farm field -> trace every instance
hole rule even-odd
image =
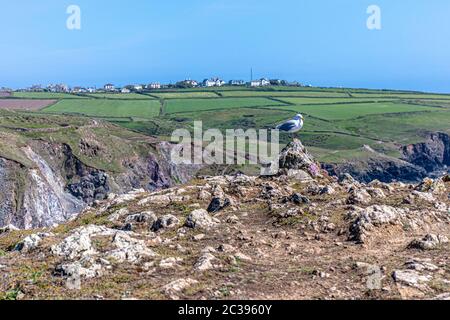
[[[86,98],[86,97],[65,93],[61,93],[41,92],[14,92],[12,96],[12,97],[16,98],[35,99],[81,99]]]
[[[109,99],[130,100],[138,100],[143,99],[141,100],[150,99],[155,99],[150,96],[144,94],[132,93],[124,93],[126,94],[120,93],[94,93],[90,94],[85,94],[83,95],[90,98],[105,99]]]
[[[183,99],[167,100],[167,104],[165,110],[166,113],[178,113],[183,112],[204,111],[218,109],[226,109],[245,108],[252,107],[273,106],[282,105],[283,103],[264,98],[218,98],[216,99]]]
[[[159,98],[170,99],[178,99],[183,98],[181,99],[192,98],[216,98],[220,97],[220,96],[213,92],[154,92],[156,93],[151,93],[151,95]]]
[[[307,106],[309,105],[295,106],[281,107],[281,109],[290,110],[326,120],[342,120],[378,114],[404,113],[413,112],[436,111],[436,108],[424,106],[405,104],[399,103],[383,102],[381,103],[367,103],[347,104],[325,105],[319,105]]]
[[[53,104],[57,102],[57,100],[47,100],[27,99],[0,99],[0,109],[19,110],[39,110]]]
[[[318,97],[322,98],[327,97],[341,98],[350,97],[348,93],[344,92],[312,91],[302,91],[304,90],[296,91],[273,91],[251,90],[247,90],[245,91],[229,91],[219,92],[225,97]]]
[[[281,97],[277,99],[285,102],[288,104],[299,105],[306,105],[329,104],[342,104],[349,103],[347,104],[356,103],[370,103],[381,102],[398,101],[401,99],[393,98],[323,98],[319,97],[299,98],[285,97]]]
[[[75,114],[95,117],[116,118],[151,118],[159,115],[160,107],[160,103],[155,100],[117,100],[87,99],[85,100],[62,100],[50,107],[43,110],[43,112],[52,113]]]
[[[423,94],[417,93],[419,94],[401,93],[388,93],[380,95],[381,94],[371,93],[355,93],[351,95],[356,98],[390,98],[410,99],[429,99],[427,100],[433,99],[450,100],[450,95],[432,94]]]

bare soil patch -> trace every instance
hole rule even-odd
[[[57,102],[57,100],[45,100],[25,99],[0,99],[0,109],[21,110],[39,110]]]

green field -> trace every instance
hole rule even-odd
[[[253,107],[272,106],[281,105],[283,103],[264,98],[218,98],[216,99],[180,99],[168,100],[165,110],[166,113],[178,113],[182,112],[203,111],[218,109],[227,109],[244,108]]]
[[[326,97],[330,97],[341,98],[350,97],[348,93],[344,92],[338,92],[316,91],[273,91],[267,90],[269,91],[255,90],[248,90],[244,91],[229,91],[219,92],[225,97],[319,97],[323,98]]]
[[[120,93],[93,93],[91,94],[86,94],[85,93],[86,97],[92,98],[105,99],[110,99],[129,100],[152,99],[155,99],[147,95],[135,93],[124,94]]]
[[[343,104],[360,103],[385,102],[400,100],[401,99],[391,98],[323,98],[319,97],[309,98],[299,98],[285,97],[281,97],[277,99],[285,102],[288,104],[299,105],[306,105],[329,104]]]
[[[85,100],[61,100],[56,104],[44,109],[43,112],[52,113],[77,114],[96,117],[115,118],[141,118],[148,119],[159,115],[160,109],[160,103],[156,100],[118,100],[89,99]]]
[[[343,120],[378,114],[405,113],[413,112],[436,111],[437,108],[424,106],[406,104],[398,103],[385,102],[381,103],[365,103],[347,104],[325,105],[317,105],[309,106],[305,105],[301,106],[295,106],[281,107],[281,109],[290,110],[326,120]]]
[[[431,99],[446,100],[450,100],[450,95],[427,94],[419,94],[421,93],[415,94],[393,93],[380,94],[374,93],[355,93],[351,95],[356,98],[396,98],[412,100],[413,99]]]
[[[220,96],[213,92],[154,92],[156,93],[151,93],[151,95],[159,98],[170,99],[177,99],[196,98],[216,98],[220,97]]]
[[[12,96],[16,98],[35,99],[82,99],[86,97],[65,93],[61,93],[39,92],[14,92]]]

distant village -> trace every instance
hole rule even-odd
[[[206,88],[227,86],[243,86],[256,88],[260,87],[275,86],[283,86],[302,87],[303,85],[297,82],[289,82],[285,80],[263,78],[247,82],[243,80],[231,80],[227,82],[218,77],[214,77],[209,79],[206,79],[201,82],[194,80],[188,79],[176,82],[175,84],[162,84],[158,82],[154,82],[146,85],[144,84],[134,84],[121,87],[115,85],[111,83],[107,83],[102,88],[92,87],[84,87],[78,86],[70,87],[65,84],[50,84],[46,86],[38,85],[33,85],[28,88],[13,90],[6,88],[0,88],[0,91],[37,92],[70,93],[78,94],[85,93],[99,93],[103,92],[114,93],[129,93],[155,90],[168,89]]]

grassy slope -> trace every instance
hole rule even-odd
[[[93,125],[90,119],[72,116],[46,115],[24,113],[0,112],[0,156],[17,162],[27,167],[33,166],[20,148],[25,146],[32,140],[41,140],[69,145],[76,156],[89,166],[99,169],[112,172],[122,172],[122,159],[144,154],[149,149],[143,147],[146,143],[146,137],[106,122],[97,122],[97,125]],[[91,143],[100,147],[100,151],[96,157],[84,154],[80,148],[80,142],[83,138]],[[25,131],[18,131],[14,129],[8,129],[12,123],[15,128],[29,129]]]
[[[68,113],[79,114],[98,117],[127,117],[150,118],[159,115],[160,103],[155,100],[124,100],[92,99],[87,100],[63,100],[52,106],[43,110],[44,112],[55,113]]]
[[[255,107],[275,105],[281,105],[281,102],[276,102],[272,100],[264,98],[237,98],[223,99],[217,98],[219,99],[181,99],[171,100],[167,101],[166,113],[194,112],[195,111],[204,111],[216,109],[230,109],[248,107]]]
[[[150,96],[142,94],[134,93],[127,94],[117,93],[95,93],[91,94],[87,94],[84,96],[89,97],[101,99],[117,99],[130,100],[151,99],[155,99]]]
[[[351,119],[363,116],[379,114],[402,113],[417,112],[432,111],[436,111],[437,108],[399,103],[381,102],[383,103],[368,103],[340,104],[332,105],[294,106],[282,107],[282,109],[291,110],[315,117],[327,120],[338,120]]]

